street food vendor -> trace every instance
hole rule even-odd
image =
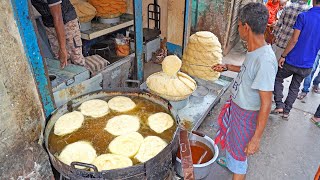
[[[218,118],[218,122],[220,126],[215,142],[221,144],[222,148],[226,147],[226,157],[218,159],[218,163],[222,166],[226,167],[233,172],[233,180],[244,180],[248,169],[247,157],[256,153],[259,149],[262,136],[270,113],[272,101],[272,93],[274,89],[274,84],[278,66],[276,58],[271,46],[266,43],[264,37],[264,32],[267,25],[268,17],[268,12],[265,6],[259,3],[249,3],[241,9],[239,15],[238,28],[241,39],[248,42],[248,50],[245,61],[241,67],[229,64],[219,65],[213,66],[213,69],[220,72],[227,70],[239,72],[231,87],[232,93],[231,98],[226,104],[222,110]]]
[[[32,4],[42,16],[42,18],[49,41],[52,50],[55,58],[60,60],[61,69],[67,65],[69,59],[74,64],[84,66],[85,64],[85,59],[82,53],[82,44],[80,31],[77,17],[76,12],[73,6],[69,0],[31,0]]]

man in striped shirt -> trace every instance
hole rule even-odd
[[[285,7],[275,27],[274,28],[275,42],[272,47],[275,53],[277,60],[278,60],[283,52],[289,41],[294,31],[293,26],[295,24],[297,16],[302,12],[304,12],[311,8],[311,7],[307,5],[307,0],[300,0],[297,2],[291,3],[291,4]]]

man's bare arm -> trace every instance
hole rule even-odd
[[[240,72],[241,66],[239,66],[228,64],[218,64],[213,66],[212,65],[212,69],[215,71],[222,72],[227,70],[236,72]]]
[[[59,44],[59,54],[60,64],[63,69],[67,64],[67,58],[66,41],[66,37],[65,32],[63,19],[62,15],[61,4],[55,4],[57,5],[50,6],[50,11],[53,18],[53,21],[57,36]]]
[[[284,9],[281,15],[274,28],[273,33],[275,36],[277,38],[279,34],[280,29],[283,24],[283,20],[285,16],[286,12]]]
[[[228,70],[231,71],[236,72],[240,72],[241,66],[232,65],[230,64],[226,64]]]
[[[251,155],[255,153],[259,150],[260,145],[260,141],[262,137],[263,133],[267,123],[271,108],[272,102],[272,92],[270,91],[259,91],[260,98],[261,102],[261,104],[259,112],[257,119],[257,123],[255,132],[252,138],[249,142],[245,149],[245,153],[248,155]]]
[[[293,34],[286,47],[279,60],[278,61],[278,65],[280,68],[284,68],[283,67],[285,61],[285,58],[287,55],[294,47],[298,41],[299,35],[300,37],[300,32],[302,31],[295,29]]]

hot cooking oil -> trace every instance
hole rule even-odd
[[[58,156],[65,146],[72,143],[79,141],[86,141],[91,142],[96,151],[98,155],[103,154],[110,153],[108,146],[111,141],[116,137],[104,130],[109,119],[115,116],[126,114],[127,115],[134,115],[140,117],[140,128],[138,131],[141,135],[145,137],[150,136],[157,136],[161,138],[168,143],[170,143],[173,137],[173,135],[176,129],[176,124],[169,129],[160,134],[156,133],[148,126],[147,121],[148,117],[154,113],[163,112],[170,114],[167,109],[157,104],[143,98],[137,97],[130,97],[136,104],[135,109],[127,112],[122,113],[116,112],[111,110],[110,113],[103,117],[97,118],[85,117],[85,120],[81,128],[74,132],[70,134],[62,136],[58,136],[53,133],[53,127],[49,136],[49,149],[52,154]],[[135,165],[139,162],[132,158]],[[103,99],[107,101],[110,99]]]

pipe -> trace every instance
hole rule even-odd
[[[198,8],[199,4],[199,0],[196,0],[196,5],[195,18],[195,23],[194,30],[198,31],[197,30],[198,24],[197,26],[198,20],[198,14],[199,8],[198,10],[199,6]]]
[[[185,0],[185,4],[184,19],[184,23],[183,38],[182,51],[182,55],[187,44],[188,35],[189,15],[191,6],[190,1],[191,0]]]
[[[143,37],[142,10],[142,0],[134,0],[134,19],[135,43],[135,57],[137,65],[137,80],[140,80],[138,81],[143,82],[144,78],[144,69],[143,64],[144,66],[143,59]]]

